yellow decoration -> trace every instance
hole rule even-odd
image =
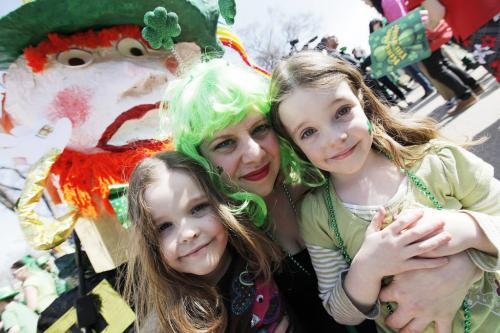
[[[101,333],[121,333],[135,321],[135,314],[125,301],[121,297],[111,286],[107,280],[102,280],[90,293],[99,296],[102,304],[100,313],[108,324],[108,326]],[[76,310],[73,306],[43,333],[54,333],[67,332],[72,326],[77,324]]]
[[[73,211],[58,219],[41,216],[35,212],[35,208],[39,202],[43,192],[50,169],[61,153],[61,150],[53,148],[43,156],[29,169],[18,203],[16,211],[18,214],[21,228],[29,244],[35,248],[43,250],[48,250],[64,242],[70,234],[77,220],[77,213]]]

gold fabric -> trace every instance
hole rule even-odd
[[[16,210],[19,218],[21,228],[29,244],[37,249],[44,250],[50,249],[65,241],[70,234],[77,220],[77,212],[74,210],[62,217],[55,219],[56,218],[42,216],[35,212],[35,208],[38,204],[43,193],[48,175],[53,164],[61,153],[61,150],[53,148],[43,156],[32,166],[28,172],[24,186],[20,196]]]

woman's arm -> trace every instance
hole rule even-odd
[[[431,270],[418,270],[406,272],[395,276],[391,284],[383,288],[380,294],[380,300],[386,302],[396,302],[398,305],[395,311],[385,320],[388,326],[395,329],[402,329],[401,332],[421,332],[428,325],[435,321],[437,332],[450,332],[451,323],[456,313],[459,309],[469,289],[482,275],[482,271],[478,268],[474,264],[464,252],[450,257],[447,265]],[[432,288],[428,286],[439,286],[439,288]]]
[[[449,328],[453,318],[473,283],[482,276],[482,271],[492,271],[499,267],[498,252],[500,245],[500,203],[500,182],[493,177],[493,168],[476,156],[460,148],[451,146],[441,150],[434,156],[436,168],[437,176],[433,179],[443,187],[447,196],[456,198],[461,204],[462,211],[454,213],[457,219],[450,218],[452,213],[432,210],[433,214],[427,216],[431,220],[436,217],[445,223],[444,229],[451,234],[453,240],[433,253],[440,256],[440,250],[458,254],[451,256],[449,264],[438,269],[409,272],[397,275],[392,283],[381,291],[380,299],[384,301],[394,301],[398,303],[398,308],[387,320],[389,326],[395,328],[408,327],[418,332],[434,320],[439,328]],[[473,220],[460,220],[471,216]],[[429,288],[429,286],[439,286],[439,288]],[[463,248],[469,248],[464,253]]]
[[[446,11],[445,7],[441,4],[439,0],[427,0],[423,1],[422,5],[428,12],[428,21],[426,25],[428,29],[432,30],[437,27],[440,21],[444,18]]]

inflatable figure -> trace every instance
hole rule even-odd
[[[32,166],[18,204],[18,213],[22,229],[31,245],[40,249],[49,249],[64,241],[74,226],[96,272],[112,269],[124,260],[127,232],[119,222],[109,201],[110,186],[126,183],[130,172],[139,160],[157,151],[170,148],[169,140],[157,141],[159,124],[158,107],[168,82],[175,78],[181,67],[197,61],[203,53],[222,53],[222,48],[216,36],[217,23],[219,15],[219,3],[215,0],[36,0],[27,3],[0,19],[0,69],[7,71],[4,80],[5,93],[1,105],[0,126],[4,132],[0,139],[14,135],[17,128],[30,128],[36,132],[50,132],[66,124],[67,130],[55,148],[48,150],[42,145],[22,148],[14,145],[4,151],[12,156],[25,154],[26,150],[39,151],[40,159]],[[140,35],[144,25],[144,14],[159,6],[164,7],[168,13],[174,13],[176,27],[171,34],[171,50],[155,49]],[[48,191],[55,202],[63,201],[71,208],[68,214],[56,220],[36,214],[35,208],[44,190]],[[234,1],[220,1],[226,21],[234,19]]]

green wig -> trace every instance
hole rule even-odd
[[[241,203],[240,209],[250,215],[257,226],[263,226],[267,211],[264,200],[258,195],[234,188],[234,184],[225,184],[213,165],[200,153],[199,147],[206,140],[210,140],[216,132],[241,121],[252,111],[262,112],[266,117],[269,112],[268,89],[268,80],[264,77],[249,69],[232,65],[221,59],[214,59],[209,61],[198,64],[182,77],[170,84],[166,94],[167,98],[164,102],[168,103],[168,111],[162,112],[164,120],[169,123],[175,149],[196,160],[208,171],[211,176],[212,180],[225,195]]]

